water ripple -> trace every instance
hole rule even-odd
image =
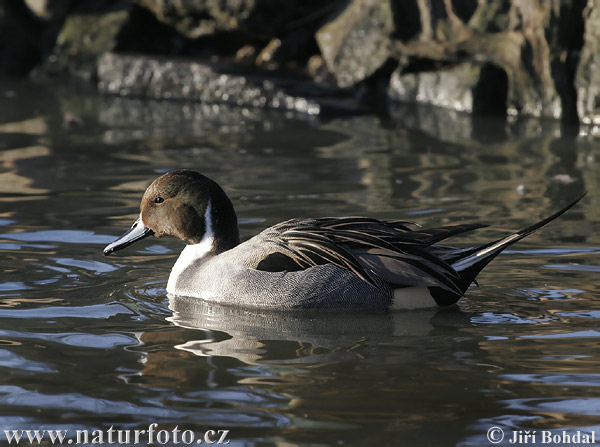
[[[583,311],[581,312],[562,312],[558,313],[558,315],[568,317],[572,317],[591,318],[600,319],[600,311]]]
[[[0,367],[9,368],[12,373],[20,372],[53,373],[57,372],[56,370],[50,367],[45,363],[28,360],[25,358],[11,351],[4,349],[0,349]]]
[[[110,304],[98,304],[86,306],[50,306],[42,308],[22,309],[4,308],[0,308],[0,318],[37,319],[73,318],[74,317],[82,318],[105,319],[121,314],[133,315],[133,312],[123,305],[118,303]]]
[[[471,321],[474,323],[491,324],[539,324],[537,323],[552,321],[552,319],[548,318],[525,318],[515,315],[508,313],[500,313],[485,312],[471,317]]]
[[[1,233],[0,238],[26,242],[56,242],[80,244],[109,244],[114,238],[114,236],[102,235],[90,231],[74,230],[41,230],[39,231],[11,233]]]
[[[600,331],[594,330],[583,330],[585,331],[566,332],[546,334],[523,335],[518,338],[528,338],[551,339],[574,338],[595,338],[600,337]]]
[[[600,272],[600,266],[595,266],[576,264],[547,264],[542,266],[542,268],[554,269],[563,270],[577,271],[592,272]]]
[[[596,254],[600,253],[600,247],[591,247],[573,247],[561,248],[557,247],[551,248],[529,249],[520,250],[518,249],[508,249],[503,252],[505,254],[515,254],[538,255],[562,255],[585,254]]]
[[[506,379],[514,381],[530,383],[535,382],[551,385],[570,386],[585,386],[596,387],[600,386],[600,374],[587,374],[583,373],[577,374],[537,374],[504,374],[500,376]]]
[[[552,398],[527,398],[515,399],[504,401],[508,408],[513,410],[530,411],[538,413],[545,413],[549,412],[556,413],[579,414],[580,415],[597,416],[600,412],[600,398],[591,398],[556,399]]]
[[[69,258],[50,258],[59,264],[72,267],[76,267],[81,268],[85,270],[91,271],[97,274],[106,273],[114,271],[120,267],[113,265],[98,261],[81,260],[77,259]]]
[[[59,343],[64,345],[76,347],[83,347],[99,349],[112,349],[121,346],[131,346],[138,345],[139,341],[136,337],[124,334],[116,333],[93,334],[80,332],[58,333],[45,333],[41,332],[33,333],[0,329],[0,337],[12,340],[25,339],[36,339]]]
[[[234,409],[202,408],[195,406],[189,409],[175,409],[167,407],[160,399],[147,399],[145,404],[154,404],[154,406],[146,405],[140,405],[125,401],[118,401],[91,397],[78,393],[47,394],[11,385],[2,385],[0,389],[0,404],[16,407],[26,407],[50,409],[62,409],[70,412],[77,411],[101,415],[105,417],[109,415],[125,417],[137,416],[149,420],[158,420],[193,421],[201,420],[203,424],[218,426],[229,426],[233,424],[240,426],[263,427],[290,425],[289,419],[283,415],[269,414],[259,411]]]
[[[11,291],[24,290],[31,289],[31,287],[20,281],[16,281],[18,282],[8,282],[0,283],[0,291]]]

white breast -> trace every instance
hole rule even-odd
[[[210,198],[209,200],[205,215],[205,233],[201,241],[196,244],[188,244],[181,253],[171,271],[166,289],[168,293],[177,293],[179,280],[185,270],[193,265],[196,261],[200,260],[213,250],[215,240],[212,225],[212,208]]]

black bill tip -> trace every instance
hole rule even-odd
[[[104,256],[108,256],[114,252],[125,248],[135,242],[153,234],[153,232],[150,228],[146,227],[140,218],[138,218],[129,230],[117,239],[105,247],[103,251]]]

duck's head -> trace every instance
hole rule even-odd
[[[150,235],[160,237],[168,235],[176,237],[190,244],[205,243],[210,245],[210,251],[216,254],[234,247],[240,242],[236,215],[230,200],[218,184],[202,174],[188,170],[175,170],[167,173],[155,180],[146,190],[141,201],[139,217],[128,231],[104,249],[104,254],[108,255]]]

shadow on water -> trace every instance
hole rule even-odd
[[[0,122],[0,423],[6,428],[146,428],[151,422],[199,431],[210,428],[230,428],[232,445],[484,445],[486,432],[493,424],[507,429],[586,429],[596,424],[598,373],[598,281],[600,168],[598,141],[551,122],[474,117],[432,108],[398,107],[384,117],[315,118],[233,107],[102,97],[85,92],[65,93],[15,84],[4,86]],[[149,239],[110,259],[102,257],[101,248],[128,227],[139,212],[139,199],[146,186],[159,174],[176,167],[198,169],[218,181],[234,201],[244,239],[277,222],[297,216],[359,215],[410,220],[425,225],[478,221],[494,224],[455,242],[460,245],[487,241],[536,221],[588,189],[588,197],[567,215],[519,244],[490,265],[457,308],[439,311],[286,313],[249,311],[165,296],[164,285],[182,243],[167,239]]]

